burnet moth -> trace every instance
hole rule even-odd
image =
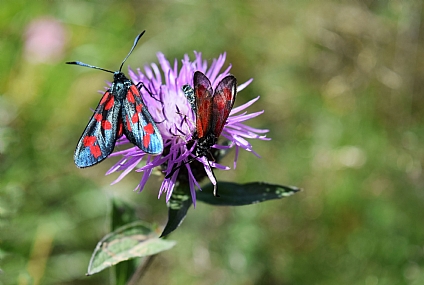
[[[160,133],[142,98],[138,88],[145,87],[142,83],[136,85],[121,72],[123,65],[136,46],[139,40],[145,32],[144,31],[136,37],[133,45],[130,51],[121,64],[119,70],[115,72],[80,62],[65,62],[68,64],[72,64],[102,70],[113,74],[113,81],[110,88],[103,95],[93,115],[81,136],[76,148],[74,155],[74,160],[76,165],[81,168],[92,166],[100,162],[110,155],[113,151],[116,141],[124,134],[130,142],[137,146],[143,151],[150,154],[160,154],[163,150],[163,141]]]
[[[237,90],[237,79],[232,75],[228,75],[219,82],[214,92],[211,83],[207,77],[201,71],[195,71],[193,79],[194,90],[190,85],[184,85],[182,89],[196,117],[196,131],[193,138],[197,143],[194,152],[195,158],[208,155],[212,146],[216,144],[235,102]],[[214,195],[218,197],[216,186],[214,188]],[[210,167],[213,176],[213,171]],[[190,163],[192,159],[187,162]]]

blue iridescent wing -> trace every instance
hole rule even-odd
[[[117,139],[119,135],[119,130],[123,127],[118,125],[123,123],[119,121],[119,117],[121,102],[117,101],[111,92],[107,91],[103,96],[96,109],[93,115],[85,129],[77,145],[74,155],[74,160],[76,165],[81,168],[92,166],[100,162],[112,153]]]
[[[151,115],[147,109],[137,87],[133,83],[127,91],[126,97],[123,101],[122,120],[124,133],[129,141],[145,152],[151,154],[158,154],[163,152],[163,141],[160,133]]]

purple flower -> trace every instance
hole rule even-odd
[[[191,193],[193,202],[195,206],[196,195],[195,188],[201,189],[198,181],[207,175],[213,184],[216,185],[216,181],[210,167],[226,170],[231,168],[220,164],[216,161],[207,161],[207,157],[198,157],[193,159],[195,144],[192,139],[196,129],[195,124],[196,118],[185,95],[182,90],[183,85],[193,85],[193,75],[195,71],[201,71],[210,79],[213,89],[229,72],[231,65],[224,71],[219,73],[225,62],[226,54],[222,54],[214,60],[208,69],[207,61],[202,59],[201,53],[195,52],[195,60],[191,62],[187,54],[182,61],[182,67],[178,69],[178,61],[175,59],[173,67],[162,53],[158,53],[159,67],[154,63],[144,68],[144,73],[139,69],[135,72],[130,69],[129,74],[134,83],[142,82],[153,96],[149,94],[145,88],[141,89],[142,96],[151,114],[155,121],[164,141],[164,150],[161,155],[153,156],[145,153],[135,146],[125,150],[114,152],[112,156],[122,156],[119,162],[112,167],[106,174],[110,174],[117,171],[122,171],[120,175],[112,184],[117,183],[132,170],[143,173],[142,179],[135,190],[141,191],[155,168],[160,167],[166,176],[160,188],[159,197],[165,192],[167,202],[170,198],[177,181],[188,183]],[[259,96],[243,105],[233,108],[221,135],[228,140],[226,144],[217,144],[213,146],[212,151],[226,150],[235,147],[234,169],[240,148],[249,151],[259,157],[253,150],[251,144],[245,139],[253,139],[270,140],[264,135],[268,130],[249,127],[243,122],[264,113],[261,111],[249,114],[244,110],[259,99]],[[237,87],[238,93],[249,85],[253,79],[251,79]],[[118,141],[117,145],[128,144],[128,140],[124,137]],[[139,165],[144,159],[144,165]],[[192,163],[187,163],[191,159]]]

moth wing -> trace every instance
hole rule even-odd
[[[137,87],[134,84],[130,86],[127,92],[126,97],[123,102],[123,108],[122,117],[124,133],[129,141],[145,152],[151,154],[160,154],[163,150],[163,141],[160,133],[156,125],[143,100]]]
[[[212,131],[216,138],[219,137],[230,113],[233,107],[236,98],[237,88],[237,79],[232,75],[227,76],[219,82],[215,90],[213,98],[212,119]]]
[[[208,78],[200,71],[196,71],[194,75],[193,84],[194,82],[194,89],[196,104],[196,129],[198,138],[202,138],[206,136],[209,132],[211,128],[212,104],[212,98],[213,92],[211,84]]]
[[[92,166],[100,162],[112,153],[118,136],[119,124],[118,118],[121,106],[120,102],[116,100],[109,90],[105,92],[88,124],[85,129],[80,138],[74,153],[74,160],[76,165],[81,168]]]

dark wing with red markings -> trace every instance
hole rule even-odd
[[[211,125],[212,129],[211,131],[217,139],[219,137],[225,124],[228,117],[233,107],[236,98],[237,88],[237,79],[232,75],[227,76],[221,81],[219,83],[215,90],[213,98],[213,103],[211,121],[212,119]]]
[[[139,91],[134,84],[128,89],[125,100],[124,98],[123,103],[122,118],[124,133],[129,141],[145,152],[151,154],[160,154],[163,150],[163,141],[160,133],[152,117],[144,103]]]
[[[212,98],[213,92],[211,84],[209,80],[202,72],[196,71],[193,78],[196,104],[196,129],[198,138],[202,138],[206,136],[209,132],[211,127],[212,105]]]
[[[123,128],[119,124],[119,116],[121,104],[108,90],[103,96],[93,115],[85,129],[77,145],[74,155],[74,160],[76,165],[81,168],[92,166],[100,162],[112,153],[118,136],[118,131]]]

